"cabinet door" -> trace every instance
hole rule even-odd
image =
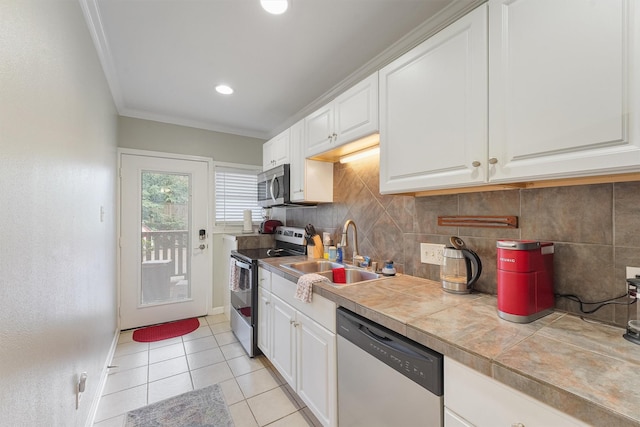
[[[343,94],[336,98],[334,102],[335,115],[334,120],[334,131],[336,134],[335,146],[350,142],[378,131],[378,74],[377,72],[354,86]]]
[[[497,161],[490,169],[490,180],[495,182],[556,177],[581,176],[628,170],[640,164],[640,139],[638,133],[638,60],[640,56],[640,34],[637,29],[639,8],[637,2],[624,0],[518,0],[491,0],[489,4],[490,102],[489,156]]]
[[[277,136],[275,138],[273,150],[273,158],[275,162],[274,166],[278,166],[282,164],[289,163],[290,155],[290,130],[288,129]]]
[[[263,170],[267,170],[288,162],[289,162],[290,138],[289,128],[263,144]]]
[[[318,154],[331,149],[332,147],[334,136],[333,124],[334,120],[333,116],[334,114],[333,103],[330,103],[305,118],[306,155],[306,157]]]
[[[298,312],[297,317],[297,390],[298,394],[324,426],[335,426],[337,422],[337,395],[336,336],[306,316]]]
[[[458,415],[454,412],[449,409],[450,408],[444,407],[444,427],[475,427],[463,418]]]
[[[476,427],[487,427],[523,425],[527,427],[542,427],[555,426],[572,427],[584,426],[588,425],[545,404],[499,382],[445,356],[444,367],[444,400],[445,407],[454,412],[460,418]]]
[[[483,5],[463,17],[387,66],[380,70],[380,193],[389,193],[458,186],[486,182],[487,136],[487,8]]]
[[[258,346],[267,358],[271,358],[271,352],[272,314],[271,293],[259,286],[258,291]]]
[[[290,186],[291,192],[290,199],[294,202],[303,202],[324,203],[333,202],[333,163],[306,159],[306,152],[304,130],[304,120],[301,120],[290,128],[291,137],[290,138],[291,155],[290,162]]]
[[[263,144],[263,171],[268,170],[274,167],[273,149],[274,141],[273,139],[268,141]]]
[[[296,389],[296,360],[295,331],[296,313],[294,309],[276,296],[271,294],[272,316],[272,324],[271,361],[292,388]]]
[[[304,119],[294,124],[290,129],[290,197],[291,201],[296,201],[300,202],[305,200],[305,169],[306,151],[304,133]]]

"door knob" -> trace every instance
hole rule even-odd
[[[206,246],[205,244],[201,244],[197,247],[193,249],[198,249],[203,250],[207,247]]]

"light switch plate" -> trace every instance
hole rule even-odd
[[[436,265],[443,265],[443,250],[446,245],[438,244],[420,243],[421,255],[421,262],[424,263]]]

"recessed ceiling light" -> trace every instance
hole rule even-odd
[[[216,91],[221,94],[228,95],[232,94],[234,91],[232,88],[226,85],[219,85],[215,87],[215,89]]]
[[[261,6],[269,13],[278,15],[283,13],[287,10],[288,6],[288,0],[260,0]]]

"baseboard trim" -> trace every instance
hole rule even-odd
[[[223,306],[219,306],[221,307],[213,307],[209,309],[208,314],[209,315],[225,314],[225,310]]]
[[[91,406],[85,427],[92,427],[95,422],[95,420],[101,397],[106,386],[107,379],[109,372],[109,365],[110,365],[116,350],[120,334],[119,328],[115,332],[113,340],[102,370],[96,393],[92,401]]]

